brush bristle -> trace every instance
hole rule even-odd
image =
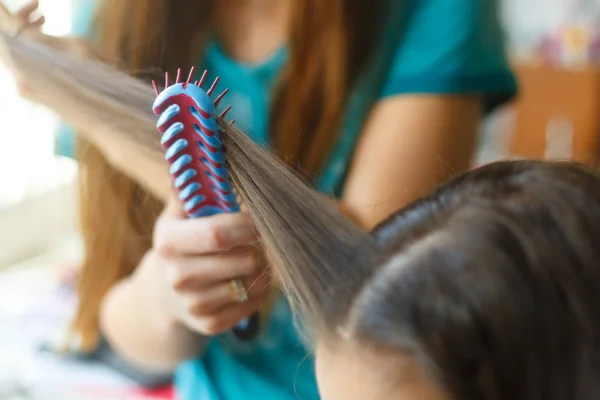
[[[226,88],[213,102],[216,109],[223,99],[229,92],[229,88]],[[199,81],[198,80],[194,81],[194,85],[201,88],[206,79],[208,71],[205,69]],[[211,96],[220,80],[220,77],[216,77],[213,83],[207,92],[206,92],[208,96]],[[192,66],[189,73],[187,78],[184,84],[189,84],[192,78],[196,67]],[[176,78],[174,84],[179,84],[181,80],[181,68],[178,68]],[[155,93],[158,96],[161,92],[156,83],[153,79],[152,83]],[[231,106],[228,106],[219,116],[219,118],[224,118],[231,109]],[[169,79],[169,75],[168,70],[165,74],[165,89],[170,86]],[[229,122],[229,125],[232,125],[236,122],[233,120]]]
[[[220,80],[220,78],[218,77],[216,77],[213,83],[207,92],[208,95],[211,96],[217,85]]]
[[[201,87],[203,85],[207,75],[208,71],[206,70],[205,70],[202,75],[200,80],[198,82],[196,86]]]
[[[227,88],[215,99],[214,104],[216,108],[221,101],[226,95],[229,91],[229,89]]]
[[[224,118],[231,109],[232,108],[230,104],[219,116],[220,119]]]
[[[195,67],[193,66],[192,66],[189,73],[188,77],[186,81],[186,84],[189,84],[192,78],[195,71]]]

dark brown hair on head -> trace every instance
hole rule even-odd
[[[393,350],[413,353],[428,371],[457,399],[600,399],[600,269],[598,265],[600,258],[600,177],[594,170],[578,164],[561,162],[514,161],[489,165],[461,176],[391,217],[374,231],[375,237],[386,246],[388,255],[371,280],[363,286],[352,307],[346,328],[356,340]]]

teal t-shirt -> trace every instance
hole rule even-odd
[[[503,35],[497,19],[495,1],[469,0],[394,0],[386,18],[384,31],[376,58],[351,95],[334,153],[315,183],[316,188],[324,193],[340,196],[352,154],[370,107],[380,99],[406,94],[447,94],[466,93],[481,94],[488,110],[507,100],[517,92],[515,80],[509,68],[503,44]],[[294,325],[289,306],[282,298],[275,305],[267,326],[259,339],[249,343],[240,343],[227,334],[211,339],[203,355],[180,366],[174,378],[180,400],[298,399],[319,399],[312,362]],[[207,69],[209,83],[218,74],[221,79],[218,88],[230,88],[225,103],[233,106],[229,116],[236,120],[236,124],[257,142],[268,143],[268,117],[274,85],[288,58],[288,51],[285,46],[260,65],[246,65],[228,57],[216,41],[211,41],[198,61],[198,70]],[[95,0],[80,0],[81,6],[75,20],[75,34],[86,34]],[[67,126],[61,126],[58,138],[59,153],[71,155],[72,135]]]

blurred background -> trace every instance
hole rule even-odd
[[[0,119],[2,123],[0,154],[0,400],[35,398],[61,399],[124,398],[159,398],[166,395],[158,391],[151,393],[141,392],[128,378],[108,367],[83,360],[60,360],[52,355],[59,346],[73,308],[72,274],[81,253],[76,232],[77,216],[75,182],[78,169],[72,160],[55,155],[55,136],[58,120],[51,112],[19,98],[8,72],[0,65]],[[501,14],[514,67],[520,83],[520,96],[516,101],[491,115],[481,125],[481,139],[476,164],[510,157],[573,158],[588,162],[594,160],[598,149],[600,93],[600,0],[502,0]],[[70,34],[73,0],[40,0],[41,10],[48,20],[43,30],[54,35]],[[17,9],[25,0],[3,0],[12,9]],[[21,149],[28,148],[29,158],[23,159]]]
[[[0,85],[2,92],[0,99],[0,117],[3,121],[2,144],[0,151],[0,228],[0,268],[41,253],[55,244],[54,239],[60,242],[69,216],[73,209],[63,203],[70,197],[68,190],[76,175],[76,166],[72,160],[54,155],[54,135],[59,120],[49,111],[39,106],[27,102],[19,97],[10,74],[0,64]],[[40,1],[41,11],[46,15],[47,23],[44,29],[51,35],[69,35],[71,28],[71,20],[72,0]],[[24,2],[15,0],[9,0],[4,3],[11,8],[17,8]],[[28,147],[29,159],[23,161],[22,152],[14,150],[23,148]],[[40,224],[41,219],[49,223]]]

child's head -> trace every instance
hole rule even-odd
[[[324,400],[433,399],[600,399],[600,177],[588,168],[576,164],[520,161],[491,164],[463,175],[391,217],[373,232],[385,249],[386,255],[359,289],[341,325],[317,338],[317,367],[320,386]]]

